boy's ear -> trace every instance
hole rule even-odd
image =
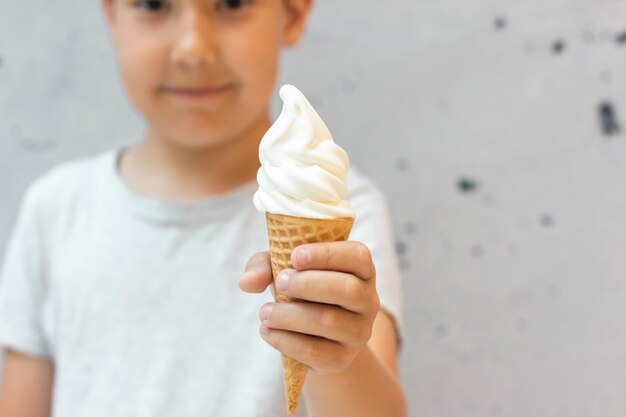
[[[283,38],[283,44],[288,47],[292,47],[296,45],[301,37],[307,22],[309,14],[313,4],[313,0],[284,0],[287,16],[285,30]]]
[[[106,22],[109,27],[114,23],[114,19],[113,0],[101,0],[101,6]]]

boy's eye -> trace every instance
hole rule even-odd
[[[217,8],[220,10],[232,10],[232,11],[240,9],[250,3],[250,0],[218,0],[217,4]]]
[[[140,9],[145,10],[149,12],[159,12],[167,9],[167,5],[165,1],[161,0],[140,0],[135,2],[135,6]]]

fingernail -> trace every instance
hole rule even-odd
[[[282,292],[286,291],[288,287],[289,274],[288,271],[283,271],[278,275],[277,280],[277,282],[278,290]]]
[[[261,326],[261,331],[262,335],[266,336],[270,333],[270,329],[269,328],[265,326]]]
[[[310,262],[311,258],[311,253],[309,249],[307,248],[298,248],[297,251],[296,255],[297,261],[299,266],[305,266]]]
[[[260,315],[262,320],[267,320],[269,319],[273,308],[273,304],[271,303],[264,305],[261,310]]]

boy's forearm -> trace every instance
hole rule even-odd
[[[315,417],[403,417],[407,415],[405,398],[398,379],[388,371],[373,353],[370,348],[366,347],[349,368],[339,374],[329,375],[322,375],[310,372],[305,385],[304,393],[309,416]]]
[[[3,368],[0,377],[0,417],[48,417],[51,409],[54,366],[50,360],[27,355],[9,349],[4,351],[4,359]]]

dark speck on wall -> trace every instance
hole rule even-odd
[[[604,83],[609,83],[613,80],[613,76],[611,72],[607,70],[603,70],[600,75],[600,80]]]
[[[342,89],[345,94],[351,94],[353,93],[355,89],[355,85],[353,81],[349,79],[346,79],[342,81]]]
[[[508,22],[507,22],[506,18],[502,16],[498,16],[494,21],[494,28],[497,30],[502,30],[506,28]]]
[[[554,217],[549,214],[544,214],[541,218],[541,223],[545,228],[549,228],[553,226],[554,224]]]
[[[600,119],[600,124],[601,130],[604,135],[608,137],[619,134],[621,130],[621,127],[618,121],[615,109],[613,104],[609,101],[601,102],[598,108],[598,115]]]
[[[436,326],[433,331],[434,335],[438,338],[443,338],[447,335],[448,331],[447,327],[443,324],[440,324]]]
[[[520,318],[516,320],[515,325],[515,326],[519,332],[526,332],[528,329],[528,323],[525,319],[521,318]]]
[[[410,165],[409,159],[402,157],[396,161],[396,169],[399,171],[406,171],[409,169]]]
[[[404,242],[398,241],[396,244],[396,251],[398,255],[402,255],[406,254],[407,250],[407,246]]]
[[[406,222],[404,225],[404,231],[408,234],[414,234],[417,230],[417,225],[413,222]]]
[[[472,257],[476,259],[479,259],[483,257],[484,253],[484,248],[480,245],[473,245],[470,251]]]
[[[626,31],[624,31],[616,35],[615,39],[618,44],[622,45],[626,45]]]
[[[11,125],[9,130],[10,134],[13,138],[18,140],[19,145],[22,150],[32,153],[38,153],[51,152],[55,151],[58,147],[57,141],[50,138],[34,138],[24,133],[23,127],[20,124],[16,123]]]
[[[20,147],[24,150],[28,152],[34,153],[38,153],[51,152],[57,150],[57,144],[55,140],[51,139],[41,139],[22,138],[20,141]]]
[[[477,181],[466,177],[461,177],[457,182],[457,189],[463,193],[471,193],[477,191],[479,187],[479,185]]]
[[[515,243],[512,243],[508,245],[508,253],[512,256],[517,256],[520,252],[520,248],[519,244]]]
[[[556,40],[552,45],[552,50],[553,54],[558,54],[562,53],[565,49],[566,46],[564,41],[562,40]]]
[[[443,100],[438,100],[436,104],[437,104],[438,109],[442,111],[446,111],[450,109],[449,103],[447,101]]]

